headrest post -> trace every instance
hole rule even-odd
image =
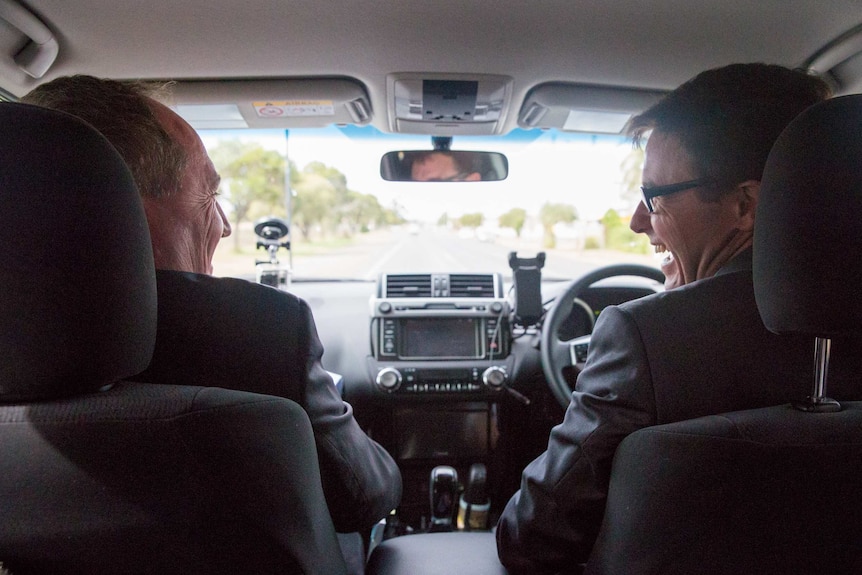
[[[814,370],[815,374],[814,389],[812,395],[800,402],[794,402],[793,406],[797,409],[808,412],[836,412],[841,410],[841,405],[836,401],[825,396],[826,392],[828,373],[828,369],[831,350],[831,339],[818,337],[815,340],[815,363]]]
[[[824,397],[826,392],[828,373],[828,369],[831,352],[831,339],[818,337],[815,340],[815,368],[814,397],[819,399]]]

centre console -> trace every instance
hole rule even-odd
[[[379,277],[374,295],[370,299],[370,325],[371,353],[367,359],[368,378],[373,384],[374,393],[388,405],[374,426],[377,438],[397,461],[402,473],[404,493],[398,512],[401,520],[419,531],[433,524],[433,516],[429,517],[429,492],[435,489],[428,481],[437,466],[449,466],[462,477],[466,477],[471,466],[478,464],[491,465],[499,436],[498,405],[515,366],[511,353],[511,309],[500,274],[384,274]],[[491,472],[489,480],[492,489],[498,477]]]
[[[498,391],[505,385],[509,369],[509,349],[511,340],[510,305],[503,293],[502,277],[498,274],[384,274],[379,279],[375,296],[370,300],[372,353],[369,359],[370,374],[379,392],[398,396],[447,395],[455,394],[477,396]]]

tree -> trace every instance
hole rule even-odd
[[[396,200],[392,200],[392,208],[384,208],[384,217],[386,225],[403,225],[407,220],[403,215],[404,207]]]
[[[222,179],[222,189],[232,209],[233,220],[234,249],[240,251],[240,224],[248,219],[253,206],[260,203],[271,212],[282,206],[284,195],[284,176],[285,158],[276,151],[265,149],[258,144],[245,144],[236,139],[221,142],[209,152],[211,158]]]
[[[356,233],[367,231],[373,227],[385,225],[399,221],[401,217],[383,208],[375,196],[354,191],[348,188],[346,177],[337,169],[318,162],[311,162],[302,171],[296,186],[297,192],[294,215],[297,224],[305,237],[309,236],[313,228],[318,227],[325,233],[336,233],[349,237]]]
[[[620,166],[623,174],[622,187],[622,197],[634,204],[638,202],[641,192],[640,187],[642,183],[642,172],[645,156],[644,149],[639,147],[634,149],[625,157]]]
[[[336,169],[317,161],[307,164],[298,175],[294,188],[296,192],[294,200],[292,218],[294,224],[306,239],[310,238],[313,230],[318,228],[324,233],[331,233],[335,231],[350,203],[350,193],[347,187],[346,177]]]
[[[517,237],[520,238],[523,227],[525,225],[527,214],[525,210],[521,208],[513,208],[499,217],[498,222],[499,226],[511,228],[515,231]]]
[[[603,217],[601,221],[604,227],[605,241],[605,247],[611,249],[628,252],[639,253],[648,253],[649,244],[649,240],[646,235],[633,232],[626,223],[620,216],[616,210],[609,209]]]
[[[384,209],[375,197],[348,189],[346,176],[337,169],[318,162],[311,162],[300,171],[290,164],[290,178],[292,191],[291,224],[307,240],[318,227],[324,234],[340,232],[348,236],[374,227],[387,225],[404,221],[396,209]],[[209,153],[222,177],[223,187],[234,217],[234,238],[236,249],[239,249],[239,224],[249,220],[256,209],[262,215],[284,213],[284,157],[274,151],[264,149],[258,144],[244,144],[237,139],[222,142]]]
[[[459,224],[463,227],[476,228],[480,227],[484,221],[484,215],[480,213],[463,214],[458,220]]]
[[[309,239],[312,231],[317,225],[323,228],[332,227],[337,203],[337,192],[332,182],[322,175],[303,171],[294,188],[296,194],[294,198],[292,214],[293,225],[300,231],[305,239]]]
[[[577,212],[573,206],[566,204],[545,203],[541,208],[539,214],[544,230],[544,238],[543,243],[545,248],[552,248],[556,247],[556,237],[553,228],[557,223],[571,223],[577,219]]]
[[[368,194],[363,194],[352,191],[348,191],[349,202],[343,211],[344,221],[350,228],[351,233],[361,232],[362,233],[367,232],[372,228],[384,225],[386,221],[384,210],[375,196]]]
[[[328,166],[323,163],[318,161],[314,161],[306,165],[302,172],[304,174],[312,174],[320,176],[324,178],[332,184],[333,188],[341,198],[347,196],[347,183],[346,176],[337,169],[333,167]]]

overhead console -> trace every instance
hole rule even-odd
[[[379,277],[376,292],[370,300],[372,353],[369,359],[370,374],[380,392],[402,396],[462,395],[480,398],[489,393],[496,393],[505,385],[510,366],[509,352],[511,339],[510,306],[504,295],[501,274],[441,274],[384,274]]]
[[[398,73],[387,76],[389,127],[395,133],[426,134],[444,136],[469,135],[490,135],[502,133],[512,94],[512,78],[506,76],[483,74]]]

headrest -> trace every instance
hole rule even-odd
[[[130,172],[115,149],[89,125],[71,115],[23,104],[0,103],[0,359],[0,401],[7,402],[50,398],[90,392],[147,368],[155,342],[156,314],[155,274],[149,234],[142,205]]]
[[[862,332],[862,176],[862,95],[835,97],[811,107],[794,119],[776,141],[765,166],[756,217],[754,241],[753,268],[756,301],[766,327],[775,333],[796,333],[826,338]]]

